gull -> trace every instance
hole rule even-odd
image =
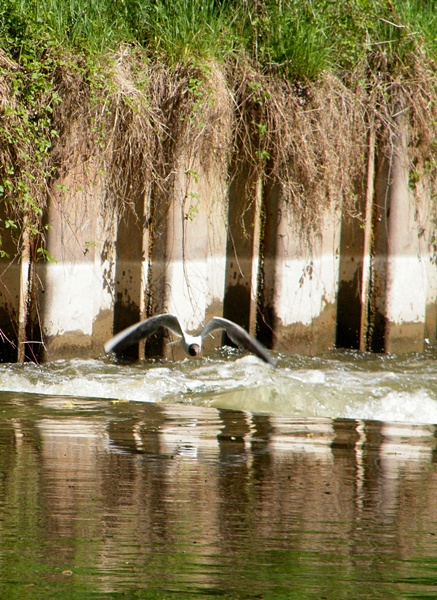
[[[254,338],[243,328],[230,320],[220,317],[213,317],[197,335],[189,335],[183,330],[177,317],[171,314],[160,314],[134,324],[118,333],[104,344],[104,349],[106,353],[122,349],[152,335],[161,327],[165,327],[181,338],[181,343],[184,350],[191,357],[198,356],[202,351],[202,341],[207,335],[216,330],[224,330],[229,338],[238,346],[249,351],[273,367],[275,363],[263,345]]]

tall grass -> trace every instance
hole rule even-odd
[[[266,0],[262,2],[249,2],[241,3],[236,25],[238,36],[247,51],[263,69],[268,70],[281,71],[291,77],[306,78],[314,78],[331,65],[333,48],[319,4],[309,0]]]
[[[163,58],[171,63],[212,58],[219,60],[243,52],[263,69],[283,72],[287,77],[314,79],[324,70],[342,72],[368,59],[373,53],[383,51],[390,62],[405,61],[420,45],[421,51],[437,56],[437,15],[433,0],[344,0],[340,2],[328,0],[246,0],[239,2],[228,0],[3,0],[0,7],[0,45],[6,50],[28,43],[42,47],[51,46],[105,53],[124,43],[136,43],[151,56]]]
[[[239,43],[236,34],[235,22],[238,17],[238,11],[233,8],[237,4],[226,0],[219,2],[215,0],[148,0],[140,3],[139,20],[142,29],[138,31],[141,43],[154,55],[165,57],[171,62],[183,61],[192,58],[212,58],[221,59],[233,52]]]
[[[6,42],[15,45],[25,44],[32,39],[34,43],[40,41],[51,46],[61,46],[77,49],[85,49],[95,52],[104,52],[112,48],[122,40],[133,41],[134,36],[129,27],[129,1],[115,0],[4,0],[3,7],[0,11],[0,42],[3,46]]]
[[[433,59],[437,59],[437,8],[434,0],[395,0],[396,10],[400,18],[400,22],[406,26],[408,35],[418,43]]]

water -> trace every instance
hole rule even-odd
[[[57,361],[41,366],[32,364],[18,365],[0,365],[0,390],[63,396],[76,396],[147,402],[180,403],[293,416],[365,419],[437,424],[437,352],[430,351],[426,354],[401,357],[339,352],[316,358],[278,355],[278,368],[273,370],[251,355],[242,356],[229,350],[221,350],[211,357],[178,361],[143,362],[132,365],[116,363],[110,359],[90,361],[79,360]]]
[[[175,363],[165,361],[128,365],[110,361],[60,361],[45,365],[0,365],[0,574],[0,598],[252,598],[341,599],[432,598],[437,597],[437,355],[433,352],[399,358],[336,352],[321,358],[281,356],[275,372],[251,357],[220,351],[211,357]]]

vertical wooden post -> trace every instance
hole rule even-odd
[[[17,353],[17,361],[23,363],[26,357],[27,336],[27,332],[31,300],[32,286],[32,271],[33,271],[31,259],[31,241],[27,217],[26,216],[23,227],[23,238],[21,251],[20,270],[20,298],[18,318]]]
[[[370,125],[368,139],[368,147],[365,202],[364,221],[363,257],[360,300],[361,308],[359,338],[359,350],[363,351],[367,350],[367,335],[369,323],[369,299],[371,275],[372,246],[373,234],[373,213],[375,175],[375,134],[373,120]]]

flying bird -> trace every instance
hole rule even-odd
[[[199,355],[202,351],[202,340],[210,333],[216,330],[224,330],[231,341],[241,348],[248,350],[273,367],[276,364],[263,345],[254,338],[240,326],[230,320],[220,317],[214,317],[209,321],[198,335],[189,335],[182,328],[177,317],[171,314],[161,314],[147,319],[133,325],[121,331],[105,343],[104,348],[106,353],[122,349],[152,335],[161,327],[165,327],[181,338],[181,343],[184,350],[188,355],[193,357]]]

